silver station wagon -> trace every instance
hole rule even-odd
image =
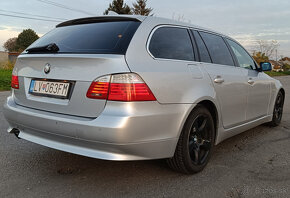
[[[275,127],[281,122],[285,92],[280,82],[266,75],[263,71],[271,70],[271,64],[265,63],[257,64],[248,53],[238,42],[227,36],[198,26],[161,18],[152,17],[117,15],[77,19],[64,22],[32,44],[18,58],[12,76],[12,92],[4,106],[4,114],[9,124],[8,131],[23,139],[55,149],[90,157],[108,160],[133,160],[166,159],[172,169],[185,173],[194,173],[202,170],[208,162],[215,145],[232,136],[261,124],[268,123]]]

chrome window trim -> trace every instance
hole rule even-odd
[[[146,50],[149,55],[155,60],[166,61],[170,61],[183,62],[187,62],[191,63],[194,62],[198,62],[195,60],[191,60],[193,61],[187,60],[171,59],[162,58],[158,58],[154,57],[154,55],[150,52],[149,47],[153,34],[154,36],[155,31],[159,29],[159,28],[166,27],[170,27],[179,28],[183,29],[190,30],[190,27],[178,25],[159,25],[155,27],[154,27],[152,31],[151,31],[149,36],[147,40],[146,46]]]
[[[230,39],[234,41],[233,39],[225,35],[215,32],[211,31],[198,28],[190,28],[190,30],[199,32],[203,32],[209,34],[210,34],[221,37],[225,43],[230,53],[234,63],[234,65],[226,65],[224,66],[240,67],[237,61],[235,56],[232,52],[232,49],[229,48],[228,43],[226,40],[226,39]],[[217,64],[219,65],[225,65],[223,64]],[[211,62],[213,63],[211,64],[216,64],[216,63]],[[236,40],[235,43],[238,43]],[[208,52],[209,54],[209,51]]]
[[[152,29],[152,31],[150,33],[146,43],[146,50],[149,55],[155,60],[168,61],[185,62],[199,62],[196,60],[190,61],[188,60],[168,59],[164,58],[158,58],[154,57],[154,55],[150,52],[149,47],[152,37],[156,30],[163,27],[170,27],[186,29],[190,31],[191,30],[201,31],[206,33],[210,33],[215,35],[220,36],[223,38],[231,38],[229,37],[219,33],[204,29],[200,28],[186,26],[178,25],[162,24],[164,25],[158,25]],[[196,59],[196,57],[194,58]]]

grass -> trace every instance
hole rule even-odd
[[[5,61],[0,62],[0,91],[7,91],[11,89],[11,81],[12,71],[14,66],[14,62],[10,62],[9,60]]]
[[[271,71],[267,72],[264,72],[270,76],[281,76],[290,75],[290,71],[278,72]]]
[[[6,91],[10,90],[11,86],[11,81],[12,69],[4,69],[0,68],[0,91]]]

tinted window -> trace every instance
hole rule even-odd
[[[227,39],[227,40],[233,51],[237,59],[240,66],[241,67],[249,69],[256,69],[255,64],[253,60],[249,54],[238,44],[235,42],[231,40]]]
[[[51,43],[56,43],[60,49],[57,53],[103,53],[124,54],[126,51],[130,41],[135,32],[139,26],[140,22],[130,21],[115,21],[113,22],[102,22],[58,27],[53,30],[42,37],[34,43],[29,47],[35,47],[44,46]]]
[[[194,56],[193,49],[190,37],[188,33],[187,29],[182,28],[166,27],[161,27],[156,30],[153,35],[150,42],[149,49],[152,55],[156,58],[172,59],[185,60],[190,60],[190,61],[194,60]]]
[[[217,64],[230,65],[234,66],[234,62],[231,55],[229,50],[226,44],[222,38],[222,37],[215,35],[207,33],[201,32],[201,35],[206,45],[212,59],[213,63]]]
[[[211,63],[211,59],[209,55],[208,51],[202,39],[197,31],[193,31],[194,36],[196,41],[196,45],[197,45],[200,57],[200,61],[202,62],[206,62]]]

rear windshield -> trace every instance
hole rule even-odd
[[[58,27],[48,33],[39,39],[27,48],[41,47],[49,44],[54,43],[59,47],[58,53],[84,53],[121,54],[125,54],[129,44],[133,36],[140,24],[140,22],[134,21],[113,21],[108,22],[102,22]],[[39,53],[45,53],[44,51]]]

